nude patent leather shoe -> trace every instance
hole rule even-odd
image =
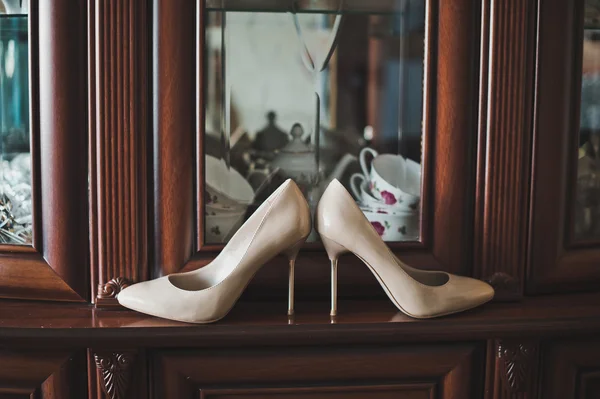
[[[410,267],[401,261],[393,254],[361,211],[351,196],[339,181],[334,180],[329,185],[319,202],[316,213],[316,228],[320,235],[331,262],[332,272],[332,302],[331,315],[335,316],[337,312],[337,272],[338,258],[342,253],[351,252],[363,261],[373,273],[392,302],[406,315],[416,318],[431,318],[459,312],[476,307],[491,300],[494,295],[494,289],[486,283],[479,280],[450,274],[445,272],[423,271]]]
[[[121,305],[130,309],[151,315],[173,320],[195,323],[209,323],[217,321],[226,316],[257,271],[267,262],[280,253],[289,256],[289,299],[288,314],[293,314],[294,308],[294,264],[299,251],[311,231],[311,215],[308,205],[296,184],[288,179],[264,202],[233,236],[218,256],[207,266],[191,272],[171,275],[133,285],[120,292],[117,299]]]

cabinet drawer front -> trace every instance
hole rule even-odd
[[[483,362],[482,348],[477,345],[460,345],[447,346],[338,348],[334,349],[316,348],[253,351],[198,352],[182,351],[162,351],[157,353],[154,359],[155,391],[157,397],[240,399],[257,398],[282,398],[286,399],[323,398],[404,398],[417,399],[434,397],[464,399],[478,397],[481,393]]]
[[[361,386],[316,387],[276,388],[272,389],[268,388],[226,389],[200,390],[201,398],[212,399],[312,399],[316,398],[339,399],[363,399],[366,397],[376,399],[433,399],[435,394],[435,384],[422,383],[424,384],[407,384],[385,385]]]
[[[587,341],[564,341],[560,342],[553,342],[547,345],[544,352],[544,368],[543,372],[544,378],[542,385],[543,392],[541,397],[549,399],[594,399],[600,397],[600,341],[591,342]]]

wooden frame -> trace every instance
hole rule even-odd
[[[72,32],[85,32],[85,3],[66,0],[45,0],[30,3],[31,111],[34,215],[33,220],[33,243],[32,247],[2,246],[0,257],[0,297],[76,301],[85,301],[88,297],[87,274],[88,227],[87,214],[87,169],[81,166],[87,164],[87,139],[84,133],[87,122],[85,36]]]
[[[469,245],[472,236],[473,204],[475,182],[473,177],[475,132],[477,113],[475,106],[478,86],[479,7],[466,0],[451,3],[428,1],[428,46],[426,53],[428,90],[425,94],[424,118],[425,122],[424,198],[425,240],[422,244],[393,246],[406,259],[419,267],[436,268],[463,274],[471,274],[471,256]],[[202,84],[204,78],[202,45],[203,41],[204,0],[199,0],[198,5],[184,0],[155,0],[154,5],[153,50],[154,166],[154,209],[156,220],[153,233],[155,253],[153,271],[154,276],[200,267],[211,260],[220,247],[203,245],[194,241],[194,229],[201,238],[203,207],[203,179],[203,132],[204,102]],[[323,297],[329,291],[327,260],[318,248],[313,248],[300,256],[296,279],[299,292],[309,292]],[[346,294],[346,287],[352,289],[352,295],[380,293],[374,279],[358,261],[344,258],[340,272],[341,296]],[[282,260],[272,262],[257,275],[249,291],[281,294],[285,288],[286,271]],[[197,254],[193,250],[195,245],[201,249]]]
[[[564,292],[597,288],[600,281],[600,249],[596,246],[581,247],[572,243],[570,231],[573,200],[574,177],[576,173],[576,163],[577,147],[573,132],[579,132],[579,107],[581,96],[581,69],[583,38],[583,20],[584,0],[565,2],[558,0],[541,1],[539,12],[538,47],[536,94],[533,159],[533,179],[529,241],[529,262],[527,290],[531,293]]]

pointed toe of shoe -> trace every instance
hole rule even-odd
[[[477,290],[480,292],[479,299],[481,300],[481,304],[486,303],[492,300],[493,299],[495,295],[495,291],[493,287],[487,283],[479,280],[477,280],[481,285],[479,289]]]
[[[146,288],[147,283],[139,283],[128,287],[123,290],[117,295],[117,299],[120,304],[125,307],[132,310],[144,313],[147,313],[148,309],[152,308],[151,300],[152,296],[148,295],[148,291]]]
[[[485,282],[477,279],[466,277],[461,277],[459,283],[456,288],[461,298],[461,307],[466,310],[482,305],[493,299],[495,292],[492,286]]]

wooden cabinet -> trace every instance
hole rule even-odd
[[[0,397],[85,398],[96,399],[153,398],[439,398],[534,399],[600,398],[600,346],[588,337],[600,334],[600,238],[580,234],[594,224],[600,198],[581,197],[581,181],[595,189],[590,159],[600,161],[590,137],[600,138],[600,111],[597,130],[584,102],[586,81],[595,73],[596,30],[595,3],[590,0],[418,1],[358,0],[332,1],[226,0],[88,0],[29,1],[31,167],[33,199],[31,245],[0,244]],[[206,111],[212,101],[227,101],[213,92],[223,60],[206,49],[225,38],[221,13],[279,15],[296,40],[295,15],[314,17],[315,12],[300,13],[302,7],[321,7],[328,14],[310,23],[331,30],[342,3],[345,33],[322,85],[347,82],[322,96],[328,118],[342,128],[345,120],[355,122],[356,151],[370,145],[420,162],[417,240],[390,242],[391,251],[415,267],[442,270],[487,280],[497,289],[496,301],[479,309],[435,320],[410,320],[389,303],[377,281],[357,258],[344,256],[340,268],[340,317],[330,322],[327,307],[330,285],[327,257],[318,241],[307,244],[296,265],[297,316],[289,321],[285,313],[288,274],[283,257],[274,259],[260,271],[230,315],[215,326],[192,326],[139,315],[119,308],[116,298],[122,287],[160,276],[205,266],[224,248],[207,234],[207,156],[216,151],[226,159],[232,155],[232,134],[207,135],[209,123],[239,123],[238,114],[226,118]],[[417,121],[416,133],[394,128],[385,142],[383,110],[390,111],[393,119]],[[391,98],[385,88],[392,85],[416,88],[421,97]],[[300,51],[290,67],[304,68]],[[251,40],[244,50],[261,59]],[[415,27],[405,21],[416,8]],[[251,98],[269,97],[266,88]]]
[[[544,373],[542,385],[542,397],[550,399],[559,398],[572,398],[591,399],[600,397],[600,344],[597,340],[589,341],[560,341],[549,343],[545,349],[543,366]]]
[[[483,351],[476,345],[432,345],[403,347],[352,347],[308,348],[273,350],[252,350],[195,352],[188,350],[157,352],[155,359],[155,394],[159,397],[193,398],[198,396],[217,399],[234,398],[244,399],[263,398],[299,399],[318,398],[386,398],[421,399],[437,397],[442,398],[480,398],[482,387],[480,383],[483,361]]]

